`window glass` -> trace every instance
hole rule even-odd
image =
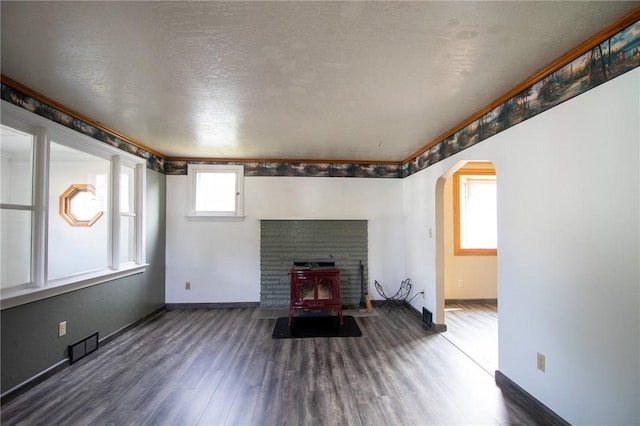
[[[467,178],[463,184],[461,180],[461,198],[461,213],[460,217],[461,225],[461,248],[476,248],[493,249],[497,248],[497,226],[496,197],[496,183],[495,179],[489,179]]]
[[[236,177],[235,173],[218,172],[198,172],[196,176],[196,205],[195,210],[199,212],[234,212],[236,204]]]
[[[121,167],[120,186],[120,209],[121,213],[134,213],[135,209],[135,170],[133,167],[123,166]]]
[[[0,209],[0,242],[1,260],[2,264],[0,280],[1,288],[4,289],[24,284],[28,284],[32,281],[31,272],[31,255],[32,211],[18,210]]]
[[[52,142],[50,147],[48,243],[48,276],[49,280],[84,272],[105,268],[109,266],[109,232],[108,185],[110,173],[110,161],[87,153]],[[80,202],[74,203],[75,199],[70,204],[70,212],[79,218],[102,212],[102,216],[90,226],[80,227],[71,226],[60,213],[60,196],[74,185],[90,185],[95,192],[84,191],[75,196],[82,196]],[[77,212],[72,211],[77,205]]]
[[[243,190],[244,168],[240,165],[188,165],[189,186],[189,216],[210,217],[217,217],[221,220],[243,220]]]
[[[34,135],[26,133],[2,124],[0,128],[0,205],[0,254],[2,265],[0,269],[0,288],[4,289],[30,283],[32,279],[31,265],[32,261],[32,245],[33,197],[33,171]]]
[[[2,204],[23,205],[32,205],[32,181],[34,136],[14,129],[4,125],[0,126],[0,143],[1,163],[0,167],[1,175],[0,201]]]
[[[454,255],[497,255],[497,183],[494,168],[475,168],[477,167],[463,168],[454,174],[453,183],[454,223]]]
[[[135,261],[135,248],[136,224],[135,201],[135,168],[127,166],[122,166],[120,178],[120,234],[119,257],[119,262],[124,263]]]
[[[121,263],[131,262],[135,261],[135,216],[123,215],[120,220],[120,245],[119,254]]]

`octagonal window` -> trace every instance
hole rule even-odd
[[[89,184],[72,184],[60,195],[60,214],[65,221],[71,226],[84,227],[90,227],[104,214],[100,209],[100,204],[96,197],[95,187]]]

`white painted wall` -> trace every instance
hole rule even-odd
[[[396,289],[404,277],[404,253],[402,219],[402,181],[398,179],[385,179],[274,177],[245,177],[245,220],[241,222],[207,222],[187,220],[187,176],[167,176],[167,248],[166,303],[201,303],[258,302],[260,298],[260,219],[369,219],[369,290],[372,297],[376,296],[372,280],[376,280]],[[185,281],[192,282],[191,290],[185,290]]]
[[[437,180],[460,160],[488,160],[494,162],[498,178],[498,229],[499,365],[500,371],[572,424],[640,424],[640,68],[537,116],[404,180],[406,274],[427,285],[427,300],[416,299],[414,304],[436,311],[436,289],[435,238],[429,238],[429,229],[435,229],[435,190]],[[536,370],[536,351],[546,355],[546,374]]]

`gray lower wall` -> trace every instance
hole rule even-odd
[[[290,299],[290,287],[289,272],[293,265],[293,260],[314,261],[333,260],[337,268],[341,269],[341,304],[351,307],[358,307],[361,293],[359,263],[360,259],[364,266],[364,278],[367,283],[368,259],[368,224],[366,220],[261,220],[260,262],[261,266],[261,287],[260,306],[268,308],[273,307],[288,307]]]
[[[44,371],[67,357],[67,345],[98,331],[101,339],[161,308],[165,300],[165,214],[166,176],[157,172],[147,170],[146,260],[149,265],[144,273],[94,286],[1,311],[0,315],[1,329],[1,393],[5,392]],[[58,323],[67,320],[67,336],[57,338]]]

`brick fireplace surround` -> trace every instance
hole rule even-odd
[[[264,308],[288,308],[290,300],[290,278],[289,273],[294,261],[305,260],[312,262],[335,261],[335,267],[340,269],[340,288],[342,305],[351,308],[358,307],[360,299],[360,279],[359,262],[362,261],[364,268],[365,282],[368,282],[368,222],[364,220],[261,220],[260,262],[261,272],[261,285],[260,306]]]

